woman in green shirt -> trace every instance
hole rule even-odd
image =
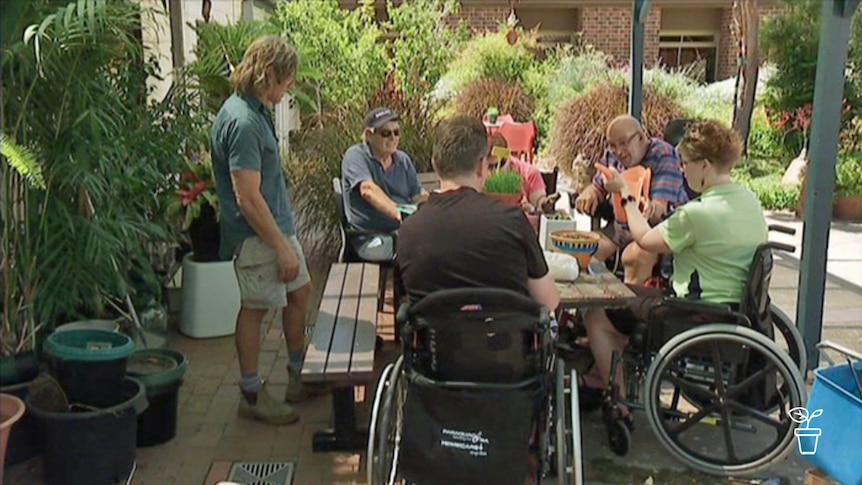
[[[693,190],[702,193],[699,197],[681,206],[667,219],[655,227],[650,227],[638,208],[626,184],[615,170],[605,183],[606,190],[621,194],[633,239],[647,251],[663,254],[673,253],[674,261],[672,288],[677,297],[738,306],[742,299],[749,268],[758,247],[766,242],[768,229],[757,197],[751,191],[731,181],[730,172],[741,155],[743,144],[736,132],[713,120],[693,122],[677,148],[686,180]],[[629,334],[637,321],[648,321],[650,310],[661,302],[661,291],[640,287],[631,287],[639,297],[626,312],[588,311],[583,319],[597,367],[584,379],[587,387],[604,388],[609,378],[612,352],[623,352]],[[615,379],[622,383],[622,368]],[[622,410],[623,417],[628,415],[628,410]]]

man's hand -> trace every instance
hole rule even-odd
[[[279,277],[282,282],[287,283],[296,279],[299,275],[299,265],[297,257],[290,248],[285,247],[284,249],[278,251],[277,256],[279,271]]]
[[[594,215],[599,202],[599,192],[594,186],[590,185],[583,190],[581,194],[577,197],[575,205],[578,212],[590,215]]]
[[[602,175],[605,181],[604,186],[607,191],[614,193],[618,193],[622,194],[623,190],[627,187],[627,185],[620,172],[612,167],[606,169],[607,172]]]
[[[667,201],[650,200],[642,212],[645,219],[649,222],[654,224],[662,220],[667,213]]]
[[[556,193],[541,199],[540,204],[541,212],[545,214],[550,214],[554,213],[556,203],[560,198],[562,194]]]

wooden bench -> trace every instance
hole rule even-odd
[[[368,436],[367,431],[357,429],[354,401],[354,385],[368,385],[374,378],[374,360],[376,336],[379,266],[371,263],[335,263],[330,268],[302,372],[303,382],[324,382],[333,384],[333,429],[314,433],[312,444],[313,451],[350,451],[366,448]]]

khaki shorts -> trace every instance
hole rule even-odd
[[[635,240],[628,229],[624,229],[622,225],[616,222],[604,226],[600,231],[605,237],[615,244],[618,249],[623,249]]]
[[[246,239],[239,247],[233,263],[241,297],[241,307],[249,309],[266,309],[281,308],[287,306],[287,294],[296,291],[310,282],[310,276],[301,246],[295,236],[285,236],[289,246],[296,256],[299,264],[299,273],[296,279],[287,283],[281,282],[279,278],[279,270],[276,252],[268,246],[258,237],[254,236]]]

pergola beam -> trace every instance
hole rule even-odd
[[[648,15],[652,0],[633,0],[633,5],[631,29],[630,63],[631,77],[631,82],[629,94],[629,114],[635,118],[641,121],[642,113],[643,83],[643,70],[645,35],[645,22]]]
[[[827,256],[835,180],[835,167],[841,118],[842,101],[845,79],[844,75],[849,43],[851,18],[860,0],[824,0],[822,9],[813,108],[808,170],[806,180],[805,208],[796,321],[803,335],[809,358],[809,368],[814,370],[819,364],[819,356],[815,345],[821,340],[823,317]]]

